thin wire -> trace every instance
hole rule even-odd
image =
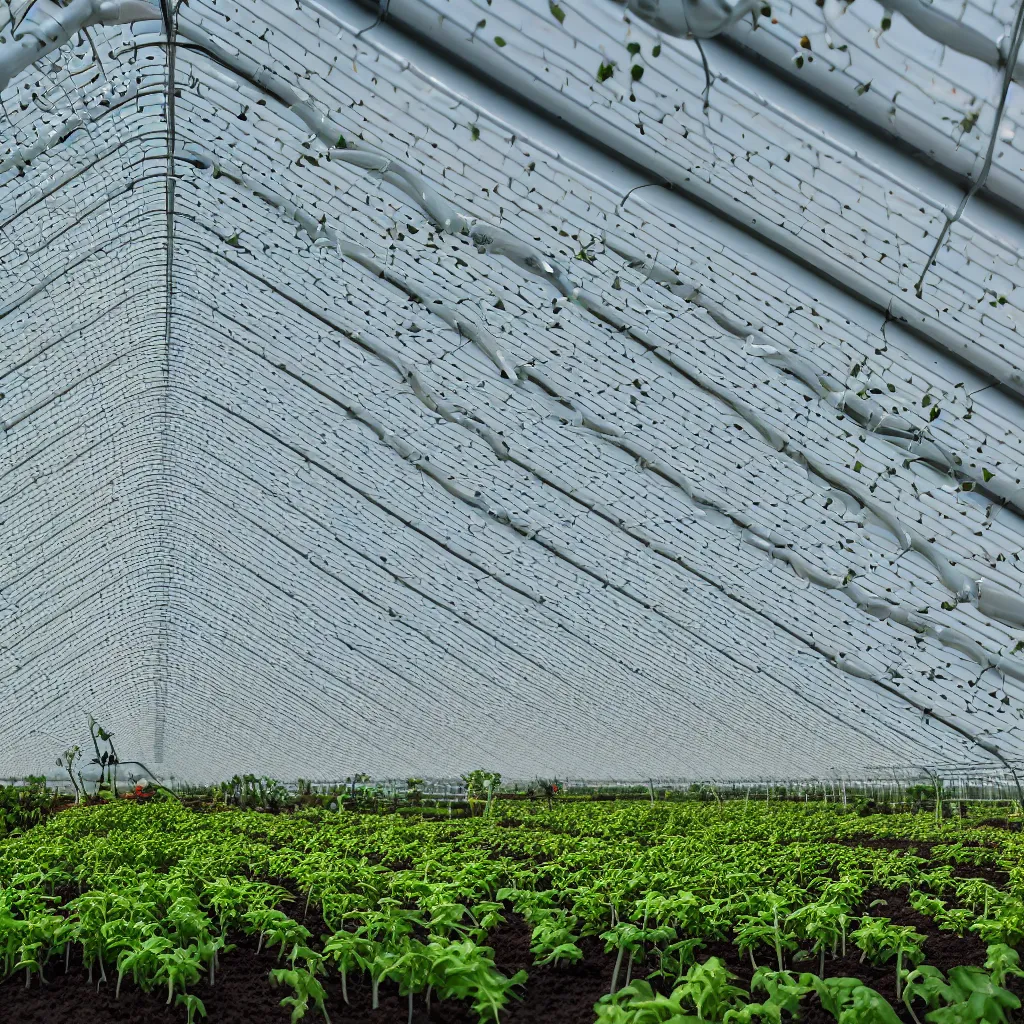
[[[705,88],[703,94],[703,111],[706,115],[709,109],[710,90],[712,85],[712,76],[704,49],[700,39],[696,37],[693,37],[701,57],[705,78]]]
[[[379,0],[379,6],[378,15],[374,23],[369,26],[358,31],[355,34],[357,38],[370,31],[376,28],[387,18],[389,8],[390,0]]]
[[[1019,51],[1024,37],[1024,0],[1020,0],[1014,22],[1010,45],[1004,67],[1000,99],[996,111],[991,131],[989,144],[981,172],[964,195],[953,217],[948,216],[928,259],[915,286],[915,293],[918,298],[922,298],[923,284],[928,271],[936,260],[940,249],[952,225],[960,220],[969,202],[985,185],[993,163],[995,147],[998,141],[1000,126]]]

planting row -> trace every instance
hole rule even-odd
[[[1024,878],[1016,867],[1022,843],[1015,833],[927,815],[856,818],[816,805],[578,805],[541,812],[504,804],[491,818],[443,822],[308,811],[290,817],[231,811],[204,816],[166,802],[74,808],[0,845],[0,938],[5,1002],[70,970],[119,997],[128,986],[180,1008],[183,1021],[203,1017],[223,962],[238,947],[274,954],[268,977],[292,1020],[350,1010],[350,989],[368,987],[371,1013],[383,994],[401,996],[408,1020],[444,1010],[477,1022],[530,1018],[531,979],[558,972],[571,989],[586,961],[607,958],[604,993],[588,991],[584,1018],[614,1024],[837,1019],[843,1024],[921,1020],[1002,1022],[1018,1007],[1019,947],[1024,941]],[[525,969],[496,961],[494,943],[513,926],[528,930],[529,954]]]

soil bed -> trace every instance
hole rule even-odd
[[[166,990],[145,994],[126,979],[119,1000],[114,998],[116,975],[108,967],[109,983],[90,986],[77,946],[66,974],[62,958],[47,965],[47,985],[34,980],[27,990],[20,974],[0,984],[0,1024],[178,1024],[186,1022],[184,1007],[166,1004]],[[501,1024],[594,1024],[594,1003],[610,989],[615,955],[604,953],[602,941],[591,936],[578,941],[585,955],[581,963],[536,967],[530,949],[531,928],[519,916],[506,912],[506,923],[491,933],[486,942],[494,949],[496,966],[506,977],[525,969],[530,977],[501,1017]],[[274,949],[257,953],[256,939],[237,935],[229,937],[236,947],[221,957],[214,987],[201,983],[190,990],[205,1002],[208,1024],[288,1024],[291,1012],[279,1003],[291,990],[272,987],[268,971],[285,963]],[[854,913],[888,917],[896,925],[910,925],[926,936],[925,962],[946,972],[955,966],[984,964],[986,946],[971,933],[963,937],[939,929],[934,921],[918,913],[909,904],[906,891],[886,891],[870,890]],[[340,980],[334,968],[323,983],[327,993],[326,1009],[333,1024],[407,1024],[408,1002],[391,982],[381,985],[379,1009],[371,1010],[371,984],[354,976],[348,983],[349,1003],[343,1001]],[[856,977],[883,995],[907,1024],[913,1020],[895,994],[895,962],[879,966],[860,962],[860,951],[849,942],[846,957],[825,960],[825,977]],[[291,879],[269,878],[294,897],[279,907],[310,929],[312,946],[320,948],[322,936],[330,931],[315,900],[306,907],[306,894]],[[415,998],[413,1024],[476,1024],[478,1018],[468,1003],[433,1000],[428,1014],[422,995]],[[838,845],[913,854],[931,861],[934,844],[910,839],[877,838],[863,835],[832,839]],[[714,955],[723,960],[741,987],[748,989],[754,971],[746,954],[740,954],[730,942],[711,943],[696,952],[701,962]],[[1007,873],[991,865],[953,864],[955,876],[982,878],[1001,889],[1007,884]],[[806,1001],[800,1020],[803,1024],[833,1024],[833,1020],[813,999]],[[517,861],[535,860],[530,855],[508,848],[479,849],[480,856],[506,856]],[[819,970],[816,955],[785,964],[796,973]],[[641,978],[656,966],[656,956],[645,965],[634,964],[633,977]],[[78,896],[77,885],[57,890],[62,904]],[[303,1020],[308,1024],[324,1019],[312,1006]],[[758,963],[772,964],[768,950],[755,953]],[[654,987],[667,992],[667,983],[651,978]]]
[[[595,1003],[610,987],[615,956],[605,954],[600,940],[590,936],[579,941],[585,955],[581,963],[535,967],[530,949],[531,927],[511,913],[506,923],[490,935],[496,965],[507,977],[524,968],[530,977],[521,991],[523,998],[512,1002],[502,1016],[502,1024],[593,1024]],[[27,991],[16,977],[0,986],[4,1020],[35,1024],[155,1024],[184,1024],[183,1008],[165,1004],[166,992],[143,993],[126,981],[119,1000],[114,999],[115,982],[89,986],[80,956],[74,953],[67,975],[62,964],[51,964],[46,987],[34,982]],[[278,1003],[287,991],[273,988],[267,972],[280,965],[276,950],[257,953],[255,940],[242,936],[231,937],[237,948],[222,956],[214,988],[201,984],[192,990],[205,1003],[210,1024],[287,1024],[291,1014]],[[946,971],[958,965],[983,964],[986,948],[973,936],[960,937],[939,930],[931,920],[913,910],[902,892],[869,891],[866,902],[884,899],[872,912],[927,934],[926,962]],[[408,1004],[387,982],[381,987],[379,1009],[371,1010],[371,984],[352,978],[348,984],[349,1006],[342,999],[340,979],[334,976],[324,981],[328,996],[326,1006],[333,1024],[407,1024]],[[857,977],[887,998],[904,1021],[913,1022],[895,996],[895,966],[860,963],[858,950],[851,945],[845,958],[826,959],[825,977]],[[476,1024],[476,1017],[467,1003],[432,1001],[429,1018],[421,996],[414,1003],[414,1024]],[[717,955],[737,977],[738,984],[748,989],[753,972],[747,955],[740,955],[730,942],[712,943],[697,952],[700,962]],[[326,929],[318,905],[311,903],[305,921],[317,945]],[[835,1024],[813,999],[807,1002],[801,1021],[810,1024]],[[786,963],[793,971],[817,971],[817,958]],[[304,898],[281,907],[302,920]],[[324,1019],[312,1008],[304,1020],[314,1022]],[[758,963],[769,963],[768,953],[761,951]],[[668,992],[667,986],[654,981],[655,987]],[[634,970],[634,978],[645,972]]]
[[[118,1001],[114,998],[116,975],[109,984],[89,985],[80,955],[72,955],[69,973],[64,972],[63,963],[49,965],[47,985],[25,989],[19,976],[0,985],[1,1020],[26,1024],[158,1024],[184,1024],[184,1008],[166,1004],[166,990],[145,994],[126,981]],[[593,1004],[610,986],[614,958],[603,955],[600,941],[590,938],[581,941],[587,959],[576,965],[534,968],[529,950],[530,928],[521,921],[512,921],[491,936],[497,967],[508,976],[523,967],[531,974],[520,1001],[513,1001],[502,1017],[502,1024],[593,1024]],[[278,1004],[289,991],[272,987],[268,971],[282,965],[275,951],[256,953],[256,941],[242,936],[231,936],[237,948],[222,956],[214,987],[202,983],[191,990],[203,1000],[211,1024],[288,1024],[291,1012]],[[333,1024],[407,1024],[408,1004],[393,985],[382,984],[378,1010],[371,1010],[371,984],[351,978],[348,985],[349,1006],[342,999],[340,978],[334,975],[324,983],[328,994],[326,1006]],[[476,1024],[477,1018],[466,1002],[432,1000],[429,1019],[421,996],[416,998],[413,1024]],[[313,1023],[324,1018],[312,1007],[303,1020]],[[307,925],[319,921],[319,911],[312,908]]]

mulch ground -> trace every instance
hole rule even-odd
[[[88,984],[79,952],[74,952],[66,974],[63,962],[49,964],[45,986],[34,980],[27,990],[18,976],[0,984],[0,1024],[185,1024],[184,1008],[166,1004],[166,991],[144,994],[125,981],[119,1000],[114,998],[116,976],[109,984]],[[523,968],[530,975],[518,999],[503,1013],[501,1024],[594,1024],[594,1003],[609,990],[615,957],[604,953],[601,941],[590,937],[580,940],[585,957],[580,963],[536,968],[530,950],[530,927],[513,915],[489,937],[498,969],[508,976]],[[234,935],[235,949],[223,955],[213,988],[203,983],[192,990],[205,1002],[208,1024],[288,1024],[291,1011],[280,1006],[280,999],[290,991],[272,987],[268,971],[280,965],[276,950],[256,953],[256,940]],[[986,947],[974,936],[958,937],[942,930],[908,904],[905,893],[872,891],[865,901],[886,900],[870,911],[927,934],[926,962],[946,971],[953,966],[984,964]],[[326,1007],[333,1024],[407,1024],[409,1003],[390,984],[381,985],[379,1009],[371,1010],[371,986],[354,978],[348,983],[349,1005],[342,1000],[340,978],[333,976],[324,982],[328,995]],[[851,945],[845,958],[826,960],[825,975],[857,977],[886,997],[908,1024],[913,1020],[895,999],[895,965],[876,966],[859,961],[859,951]],[[414,1003],[414,1024],[476,1024],[476,1016],[466,1003],[433,1001],[428,1015],[421,996]],[[748,987],[753,972],[748,959],[728,943],[715,943],[699,951],[698,960],[718,955],[737,976],[739,986]],[[803,1024],[832,1024],[833,1020],[811,999],[800,1019]],[[326,927],[317,907],[312,904],[304,920],[317,940]],[[963,867],[964,876],[990,877],[995,884],[1003,883],[990,868]],[[295,901],[281,908],[303,920],[304,897],[295,891]],[[786,965],[797,971],[818,969],[814,958]],[[924,844],[891,841],[891,849],[903,849]],[[304,1020],[311,1023],[323,1018],[312,1007]]]

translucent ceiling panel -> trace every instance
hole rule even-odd
[[[719,44],[745,77],[716,82],[704,115],[699,57],[608,1],[585,6],[393,0],[383,25],[358,3],[228,4],[196,0],[176,11],[172,103],[160,21],[94,28],[36,63],[55,83],[98,55],[92,81],[46,112],[15,78],[4,95],[15,128],[0,189],[11,281],[0,285],[7,561],[0,572],[0,727],[11,745],[0,771],[45,765],[91,710],[158,772],[206,779],[249,769],[282,777],[459,772],[479,762],[515,776],[811,775],[885,765],[1016,759],[1021,751],[1021,461],[1012,299],[988,306],[995,266],[1017,243],[987,229],[988,206],[959,223],[918,299],[911,280],[922,268],[949,180],[922,175],[902,191],[852,144],[866,128],[808,122],[831,108],[782,107],[785,87]],[[672,160],[677,189],[653,186]],[[1002,391],[985,374],[1005,367]]]
[[[152,755],[158,739],[154,709],[161,699],[163,624],[170,580],[165,539],[167,516],[162,423],[167,399],[166,352],[166,65],[162,51],[121,27],[100,24],[30,63],[4,87],[0,158],[0,512],[3,557],[0,567],[0,739],[3,772],[44,769],[68,743],[81,737],[86,707],[101,712],[118,732],[124,756]],[[45,40],[64,13],[50,4],[8,6],[0,50],[0,66],[7,74],[21,62],[17,49],[36,33]]]

